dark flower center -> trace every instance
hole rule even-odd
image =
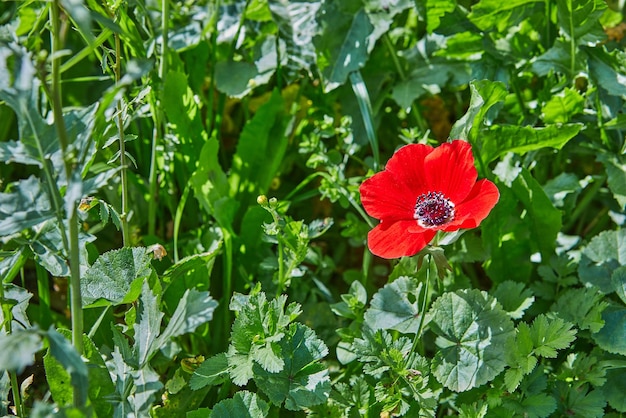
[[[418,196],[415,206],[414,218],[418,221],[419,225],[426,228],[439,226],[447,223],[453,220],[455,212],[454,204],[441,193],[439,192],[429,192]]]

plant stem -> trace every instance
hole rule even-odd
[[[130,245],[129,228],[128,220],[129,216],[128,209],[128,191],[127,168],[125,142],[123,112],[123,103],[121,99],[117,102],[117,120],[119,141],[120,163],[121,198],[121,210],[120,217],[123,242],[123,246],[126,247]],[[121,52],[120,37],[118,33],[114,33],[115,47],[115,53],[116,59],[114,69],[116,84],[119,84],[121,77]]]
[[[0,303],[4,320],[4,326],[6,335],[10,335],[12,331],[12,327],[11,323],[13,319],[12,314],[12,308],[10,304],[6,303],[4,292],[4,280],[0,280]],[[14,402],[16,409],[17,416],[23,416],[23,407],[18,380],[15,373],[7,370],[10,379]]]
[[[63,115],[60,76],[60,58],[57,53],[62,49],[62,41],[60,37],[60,11],[59,0],[55,0],[51,3],[50,14],[52,27],[51,64],[51,87],[54,123],[62,152],[65,170],[65,175],[68,189],[71,183],[75,162],[75,151],[69,147],[69,141]],[[82,355],[83,351],[83,320],[82,301],[80,283],[80,262],[78,232],[78,222],[76,202],[71,202],[71,206],[66,204],[69,233],[69,248],[65,247],[68,253],[70,272],[70,303],[72,334],[72,343],[77,352]],[[83,407],[77,388],[73,388],[74,407]],[[63,231],[63,221],[61,227]]]
[[[149,235],[155,235],[156,227],[157,192],[158,188],[157,167],[157,147],[159,139],[164,137],[167,130],[163,111],[161,106],[153,106],[152,110],[154,126],[151,148],[151,153],[149,175],[149,188],[148,215],[148,231]],[[162,40],[161,45],[161,54],[158,73],[161,85],[161,92],[166,82],[168,62],[168,47],[169,31],[169,0],[162,0],[161,27]],[[176,259],[177,257],[177,248],[175,248]]]

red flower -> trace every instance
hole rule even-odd
[[[499,193],[494,183],[485,179],[477,181],[477,176],[470,144],[462,140],[455,140],[435,148],[427,145],[413,144],[402,147],[391,157],[384,170],[364,181],[360,187],[361,200],[366,212],[381,222],[368,235],[368,245],[372,253],[383,258],[394,258],[416,254],[428,245],[438,230],[448,232],[477,227],[499,200]]]

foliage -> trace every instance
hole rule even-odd
[[[626,29],[624,3],[599,0],[516,1],[398,0],[211,0],[178,2],[167,0],[55,0],[0,2],[0,415],[96,417],[315,417],[434,416],[493,417],[619,416],[626,412],[624,370],[626,366],[626,180],[625,103]],[[479,178],[496,184],[500,200],[476,230],[440,231],[418,255],[391,260],[378,259],[367,247],[367,233],[378,225],[362,207],[359,185],[381,171],[399,146],[418,143],[433,150],[452,138],[469,142]]]

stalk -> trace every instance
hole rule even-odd
[[[69,141],[63,115],[60,76],[60,60],[57,53],[62,49],[62,41],[60,37],[60,9],[59,0],[53,0],[50,9],[50,15],[52,27],[51,64],[51,92],[54,122],[62,152],[64,163],[66,180],[69,186],[74,168],[75,152],[69,146]],[[83,355],[83,320],[82,301],[80,285],[80,276],[78,228],[78,219],[75,201],[72,206],[66,214],[69,233],[69,249],[68,253],[70,272],[70,302],[72,337],[73,346],[79,354]],[[78,391],[74,387],[73,398],[75,407],[83,407]]]
[[[4,320],[4,328],[7,335],[11,334],[12,330],[12,306],[5,302],[4,287],[4,281],[0,279],[0,302]],[[23,403],[20,392],[19,384],[16,373],[7,370],[10,380],[14,403],[15,404],[17,416],[23,416]]]
[[[120,216],[123,241],[123,246],[126,247],[130,245],[128,217],[128,191],[127,168],[125,144],[123,113],[123,104],[121,98],[117,104],[117,120],[119,141],[120,163],[121,198],[121,211]],[[119,84],[121,77],[121,52],[120,37],[118,33],[114,33],[115,47],[115,54],[116,58],[114,70],[116,84]]]
[[[157,146],[159,138],[163,138],[167,128],[164,121],[164,116],[160,106],[153,106],[153,117],[154,127],[151,148],[151,152],[149,178],[149,192],[150,198],[148,204],[148,231],[149,235],[155,235],[156,229],[157,190],[158,189],[157,168]],[[164,87],[167,75],[167,65],[168,43],[169,36],[168,32],[169,24],[169,0],[162,0],[162,8],[161,31],[162,35],[161,56],[158,73],[161,85]]]

